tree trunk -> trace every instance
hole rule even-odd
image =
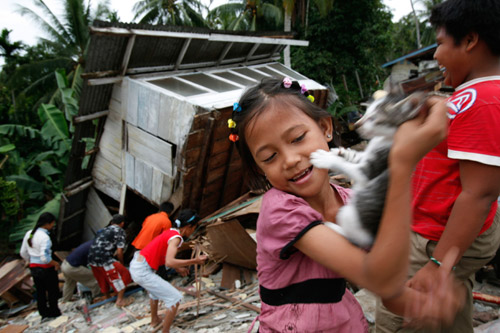
[[[290,32],[291,30],[291,14],[289,14],[287,8],[285,8],[284,28],[285,33],[286,32]],[[290,53],[290,47],[288,44],[284,50],[284,65],[291,68]]]

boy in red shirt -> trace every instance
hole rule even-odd
[[[155,237],[149,244],[140,251],[136,251],[133,259],[130,264],[130,272],[133,280],[147,290],[150,296],[151,318],[151,326],[154,327],[162,321],[158,316],[158,301],[162,300],[168,309],[164,319],[162,332],[168,332],[176,314],[179,305],[183,295],[174,287],[155,273],[162,266],[167,266],[171,268],[175,268],[177,272],[183,276],[188,274],[187,266],[194,264],[202,264],[207,258],[206,254],[193,259],[184,260],[175,258],[178,249],[182,244],[183,240],[178,230],[172,228]],[[199,219],[196,215],[191,216],[184,212],[193,212],[190,210],[186,210],[179,213],[179,217],[176,221],[179,228],[191,224],[196,224]]]
[[[500,2],[495,0],[447,0],[433,9],[430,21],[436,28],[437,47],[434,57],[444,71],[444,83],[455,88],[455,93],[448,99],[450,124],[448,137],[424,157],[417,166],[413,180],[413,217],[409,280],[408,285],[413,288],[426,290],[438,276],[438,269],[445,254],[453,247],[459,248],[459,255],[456,260],[454,273],[467,289],[467,298],[463,310],[458,313],[451,327],[441,328],[440,332],[472,332],[472,290],[474,273],[493,258],[500,242],[499,216],[497,200],[500,190],[500,93]],[[402,318],[394,316],[382,307],[378,307],[376,321],[377,332],[410,332],[409,328],[402,328]]]

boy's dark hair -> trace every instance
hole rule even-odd
[[[31,232],[29,237],[28,239],[28,243],[31,248],[32,244],[32,239],[34,234],[39,227],[42,227],[47,224],[50,224],[51,222],[56,220],[55,216],[51,213],[49,212],[45,212],[40,215],[34,228]]]
[[[196,211],[192,209],[184,209],[180,211],[178,216],[177,219],[180,223],[179,228],[184,226],[196,224],[200,219],[200,217],[198,216]]]
[[[235,142],[242,160],[243,167],[249,176],[248,183],[251,190],[266,190],[272,187],[265,177],[259,170],[248,147],[247,141],[245,135],[245,130],[249,123],[262,112],[276,103],[287,106],[293,106],[298,108],[318,123],[322,118],[331,117],[328,112],[312,102],[301,92],[301,88],[298,82],[294,81],[290,88],[285,88],[283,84],[283,79],[273,78],[264,78],[260,83],[246,90],[240,99],[239,104],[241,108],[241,112],[233,112],[233,120],[237,123],[234,133],[238,135],[239,139]]]
[[[430,20],[431,24],[436,28],[445,27],[447,34],[453,37],[456,44],[459,44],[468,33],[474,32],[478,34],[480,39],[486,43],[493,54],[499,56],[500,54],[500,1],[496,0],[447,0],[435,6],[432,10]]]
[[[168,214],[169,214],[173,211],[174,207],[174,205],[170,202],[167,201],[162,203],[159,208],[159,211],[164,212]]]
[[[125,222],[125,217],[123,215],[119,214],[114,214],[112,217],[111,222],[110,220],[110,225],[117,224],[121,224],[119,223]]]

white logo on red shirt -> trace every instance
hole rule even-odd
[[[475,101],[477,97],[477,93],[475,89],[471,88],[463,91],[454,96],[451,97],[447,104],[450,109],[447,116],[451,119],[455,118],[459,114],[471,108]]]

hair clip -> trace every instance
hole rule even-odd
[[[232,119],[228,119],[228,127],[231,128],[235,128],[236,126],[236,121],[235,123]]]
[[[235,102],[233,105],[233,111],[237,112],[241,112],[242,110],[241,105],[240,107],[239,103]]]
[[[291,87],[292,83],[292,81],[289,77],[285,77],[283,80],[283,84],[284,88],[288,88],[287,89]]]
[[[235,142],[239,140],[239,136],[236,134],[230,134],[229,136],[229,140],[233,142]]]
[[[314,96],[310,95],[308,95],[307,98],[308,99],[312,102],[314,103],[315,99]]]
[[[302,84],[301,87],[301,94],[306,94],[304,93],[308,92],[308,90],[305,85],[306,84]]]

